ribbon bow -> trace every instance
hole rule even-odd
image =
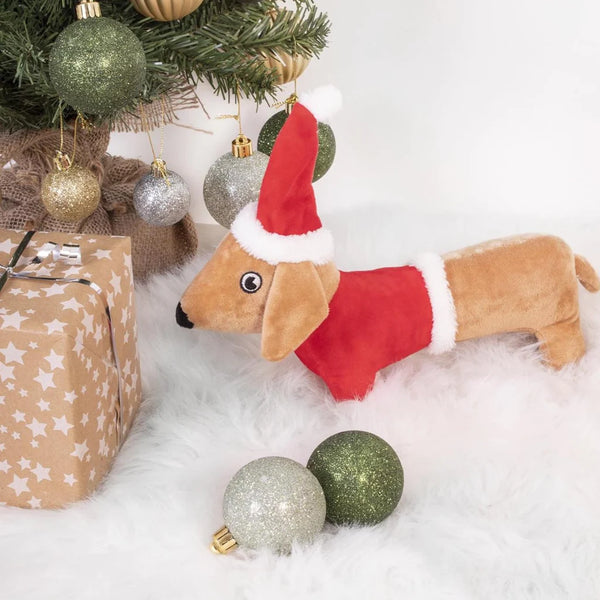
[[[115,341],[110,310],[106,297],[102,289],[92,281],[82,278],[54,277],[37,274],[33,271],[26,271],[21,269],[40,264],[50,258],[55,262],[62,261],[70,265],[82,265],[80,245],[74,244],[58,244],[50,241],[40,248],[35,257],[19,267],[18,263],[29,243],[36,232],[28,231],[23,238],[6,266],[0,263],[0,293],[9,278],[40,280],[61,283],[76,283],[88,286],[100,297],[104,306],[109,328],[112,353],[117,371],[118,387],[118,405],[116,409],[117,435],[117,442],[120,447],[123,441],[122,396],[121,371]]]

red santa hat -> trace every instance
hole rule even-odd
[[[312,180],[318,149],[318,121],[324,121],[341,107],[341,93],[332,86],[325,86],[305,95],[301,95],[284,124],[275,142],[261,187],[258,201],[245,206],[232,223],[231,232],[243,249],[253,256],[274,265],[283,262],[294,263],[308,261],[318,264],[325,264],[333,259],[334,247],[332,234],[323,227],[317,212]]]

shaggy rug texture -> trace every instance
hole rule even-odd
[[[0,507],[0,599],[5,600],[268,599],[347,598],[598,600],[600,592],[600,296],[581,291],[581,314],[589,351],[580,363],[556,373],[541,364],[534,339],[524,335],[507,335],[461,343],[454,351],[436,358],[422,352],[386,369],[365,401],[334,404],[323,383],[292,356],[279,363],[268,363],[260,357],[258,337],[180,329],[174,321],[175,307],[184,288],[207,258],[200,256],[180,272],[158,276],[136,292],[145,401],[134,428],[100,490],[90,499],[57,512]],[[222,525],[222,495],[229,480],[241,466],[261,456],[280,455],[305,463],[314,448],[332,433],[350,429],[368,430],[384,438],[395,448],[405,468],[405,491],[396,511],[375,528],[327,527],[311,546],[296,549],[288,556],[239,550],[227,556],[214,556],[208,549],[212,534]],[[600,269],[600,223],[485,217],[420,217],[385,208],[322,216],[336,237],[338,266],[345,269],[401,264],[424,250],[444,252],[490,238],[532,230],[559,234]]]

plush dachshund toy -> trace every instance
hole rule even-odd
[[[503,332],[530,331],[539,339],[545,360],[556,369],[580,358],[586,351],[579,320],[578,281],[591,292],[600,290],[600,279],[586,259],[573,253],[561,239],[552,236],[530,235],[489,242],[446,255],[425,254],[409,265],[358,272],[340,272],[333,262],[333,240],[318,216],[311,181],[318,149],[317,120],[324,120],[322,97],[328,92],[319,89],[311,96],[303,98],[294,106],[275,143],[257,203],[249,204],[239,213],[227,235],[210,260],[186,290],[176,311],[177,322],[182,326],[262,334],[262,355],[269,360],[280,360],[293,351],[308,368],[323,378],[336,400],[362,398],[372,386],[378,370],[426,347],[435,354],[451,350],[457,341]]]

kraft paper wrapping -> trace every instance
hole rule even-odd
[[[59,507],[88,496],[102,480],[119,448],[119,408],[122,407],[122,439],[130,427],[141,398],[141,387],[137,349],[130,238],[36,232],[19,262],[29,262],[47,242],[81,245],[82,265],[72,266],[51,259],[22,269],[40,276],[87,279],[100,287],[101,294],[84,284],[9,278],[0,293],[0,504],[36,508]],[[25,232],[0,230],[0,265],[7,265]],[[121,398],[119,402],[118,374],[104,302],[110,307],[115,348],[121,375]]]

